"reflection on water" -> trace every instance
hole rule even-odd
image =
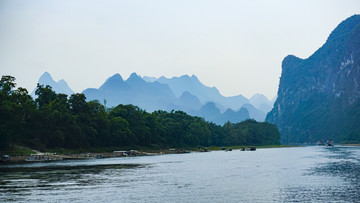
[[[35,164],[13,167],[6,167],[0,168],[0,192],[1,190],[0,202],[5,201],[23,201],[27,200],[36,201],[45,201],[53,199],[50,195],[59,195],[70,192],[76,199],[81,200],[81,195],[76,193],[71,193],[73,189],[78,190],[79,187],[83,190],[93,190],[102,185],[111,183],[109,177],[123,175],[135,168],[144,166],[137,164],[101,164],[99,165],[94,163],[90,165],[88,164],[83,165],[79,164],[71,165],[67,164],[61,165],[46,165],[42,163],[40,164]]]
[[[345,182],[342,184],[332,185],[328,186],[328,190],[332,191],[332,195],[333,201],[337,201],[358,202],[360,201],[360,148],[356,147],[339,147],[335,148],[326,148],[330,151],[324,156],[329,158],[331,160],[329,162],[321,164],[313,169],[313,175],[320,175],[327,178],[340,178]]]
[[[205,153],[196,153],[147,157],[102,159],[21,164],[0,166],[0,202],[135,202],[237,202],[241,201],[260,202],[357,202],[360,198],[360,147],[343,147],[327,148],[315,146],[309,147],[270,149],[260,149],[254,152],[242,152],[238,151],[226,152],[221,151]]]

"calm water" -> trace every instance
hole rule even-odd
[[[268,149],[259,149],[254,152],[246,152],[236,151],[228,152],[220,151],[204,153],[197,153],[141,157],[104,159],[73,161],[65,161],[49,163],[36,163],[0,166],[0,202],[145,202],[288,202],[360,202],[360,147],[339,147],[329,148],[314,146],[310,147]]]

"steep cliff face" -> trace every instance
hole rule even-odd
[[[307,59],[301,59],[291,55],[285,57],[282,63],[282,72],[278,92],[278,97],[271,112],[267,116],[266,120],[277,125],[282,135],[281,139],[282,143],[311,143],[315,142],[319,139],[334,139],[338,142],[347,141],[360,141],[360,64],[360,15],[354,15],[344,21],[332,32],[323,46]]]

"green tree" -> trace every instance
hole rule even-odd
[[[48,85],[46,86],[38,84],[37,85],[37,90],[36,88],[35,94],[37,97],[35,100],[39,108],[41,108],[45,106],[50,104],[50,103],[56,99],[56,94],[52,89],[52,87]]]
[[[12,96],[14,92],[13,88],[16,86],[15,79],[14,77],[10,76],[2,76],[1,80],[0,81],[0,141],[0,149],[4,149],[8,147],[9,146],[11,137],[15,137],[17,133],[19,128],[18,129],[19,120],[16,114],[14,114],[16,108],[15,107]]]

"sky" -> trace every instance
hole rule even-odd
[[[283,58],[290,54],[303,58],[307,58],[323,45],[331,32],[340,22],[353,15],[360,13],[360,0],[354,0],[246,0],[133,0],[129,1],[115,0],[79,0],[75,1],[65,0],[0,0],[0,75],[14,75],[18,86],[27,88],[30,93],[34,89],[39,78],[47,70],[56,81],[64,79],[75,92],[81,92],[88,87],[97,88],[109,77],[118,73],[126,80],[133,71],[142,76],[169,77],[195,74],[206,86],[215,87],[225,96],[243,95],[248,98],[259,92],[271,99],[276,95],[281,74],[281,65]]]

